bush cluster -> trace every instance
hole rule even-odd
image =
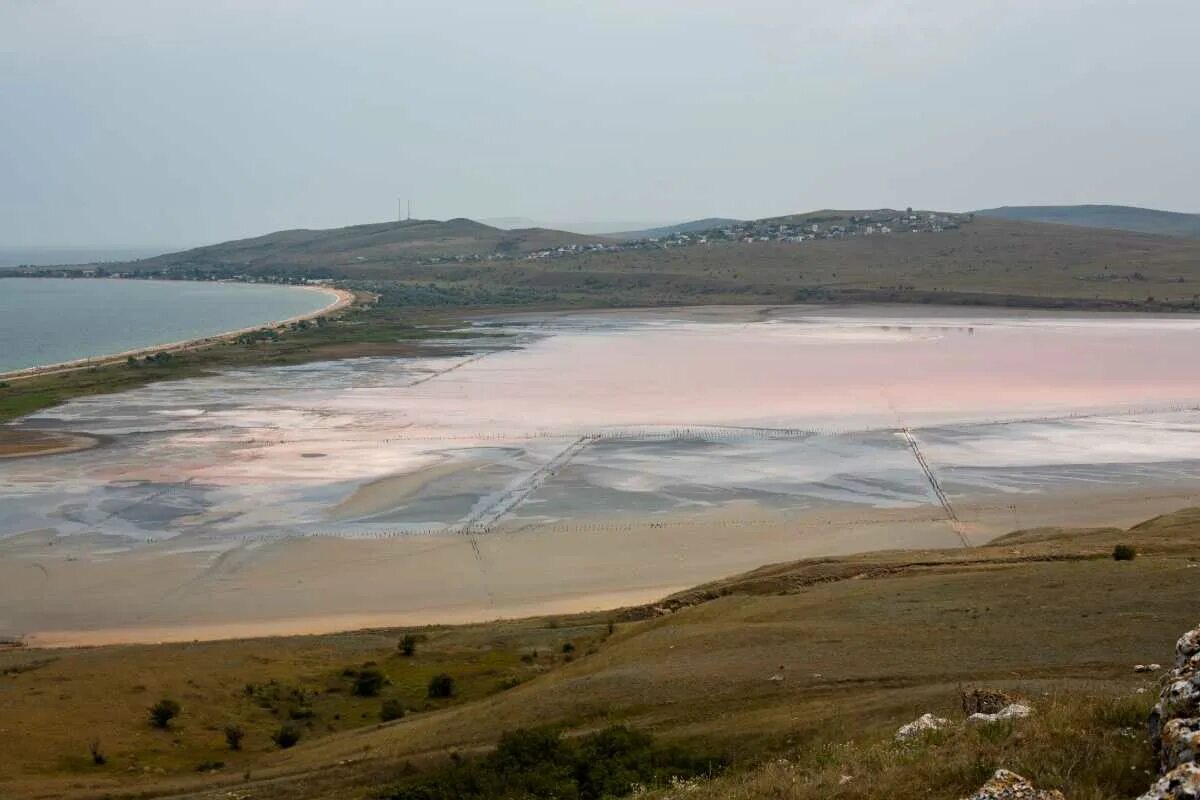
[[[452,697],[455,691],[455,682],[452,676],[445,673],[441,673],[432,677],[428,685],[427,692],[428,698],[447,698]]]
[[[575,739],[563,739],[558,731],[548,728],[516,730],[503,734],[494,753],[475,761],[459,761],[436,775],[412,778],[388,790],[381,797],[387,800],[513,800],[529,798],[536,800],[597,800],[628,795],[636,785],[664,784],[672,778],[711,774],[724,766],[720,760],[692,755],[679,749],[658,746],[649,734],[618,726]]]
[[[1135,559],[1137,555],[1137,549],[1131,545],[1125,544],[1119,544],[1114,547],[1112,555],[1113,559],[1117,561],[1131,561]]]
[[[168,728],[172,719],[179,715],[181,711],[181,707],[179,703],[169,698],[163,698],[150,707],[149,712],[151,724],[155,727],[163,729]]]

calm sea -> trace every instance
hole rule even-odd
[[[331,302],[329,295],[297,287],[193,282],[87,279],[0,279],[0,372],[121,352],[215,334],[277,321],[318,310]]]

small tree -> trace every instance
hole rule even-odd
[[[106,764],[107,759],[102,751],[99,739],[93,739],[89,745],[89,751],[93,764],[99,766]]]
[[[429,683],[427,693],[429,698],[448,698],[453,696],[455,689],[455,681],[451,676],[445,673],[441,673],[432,677]]]
[[[1137,557],[1137,549],[1131,545],[1125,544],[1119,544],[1114,547],[1112,555],[1113,559],[1117,561],[1132,561]]]
[[[405,634],[399,643],[398,647],[402,655],[407,656],[413,656],[416,650],[417,638],[412,634]]]
[[[241,743],[245,734],[244,730],[238,725],[227,725],[224,730],[225,740],[230,750],[237,751],[241,749]]]
[[[380,715],[381,721],[386,722],[403,718],[406,712],[402,702],[394,698],[390,698],[383,701],[381,708]]]
[[[178,702],[168,698],[163,698],[153,705],[149,710],[151,724],[155,727],[163,729],[168,728],[171,721],[181,713],[181,707]]]
[[[571,642],[565,642],[562,646],[562,652],[565,654],[569,654],[575,652],[575,645]]]
[[[378,669],[371,668],[358,671],[355,677],[352,691],[354,695],[365,697],[376,697],[388,682],[385,675]]]
[[[298,743],[301,737],[300,730],[293,725],[288,723],[281,726],[271,738],[280,749],[286,749],[291,747]]]

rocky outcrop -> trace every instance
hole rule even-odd
[[[1200,800],[1200,706],[1200,626],[1183,635],[1177,642],[1175,667],[1166,677],[1149,722],[1151,740],[1157,754],[1162,777],[1138,800]]]
[[[1200,765],[1193,763],[1178,767],[1165,775],[1156,782],[1147,793],[1140,796],[1137,800],[1200,800]]]
[[[1056,790],[1038,790],[1027,780],[1019,775],[1004,769],[999,769],[988,782],[983,785],[976,793],[963,800],[1064,800],[1064,795]]]
[[[1162,731],[1158,744],[1161,769],[1168,771],[1180,765],[1194,764],[1200,760],[1200,719],[1196,718],[1169,719],[1162,727]]]

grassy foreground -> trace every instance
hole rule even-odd
[[[1177,634],[1196,623],[1195,591],[1200,567],[1200,510],[1187,510],[1123,530],[1042,530],[1012,534],[984,547],[950,551],[894,552],[775,565],[683,593],[655,606],[588,615],[428,630],[411,657],[397,652],[401,631],[173,645],[0,652],[0,724],[5,741],[0,797],[182,796],[211,798],[436,797],[402,792],[446,779],[438,777],[486,755],[506,731],[553,727],[570,740],[619,726],[653,735],[654,747],[729,764],[721,774],[652,780],[643,793],[650,798],[960,798],[1001,765],[1084,800],[1133,797],[1145,787],[1151,758],[1142,723],[1153,696],[1154,675],[1133,674],[1134,663],[1168,663]],[[954,728],[908,745],[891,741],[896,728],[927,711],[960,722],[959,689],[986,685],[1018,695],[1034,707],[1034,717],[989,729]],[[176,699],[183,710],[166,731],[151,726],[146,709],[162,696]],[[354,673],[377,668],[389,680],[373,698],[354,695]],[[443,672],[456,679],[452,698],[428,698],[428,679]],[[300,743],[282,750],[269,737],[287,722],[300,729]],[[222,730],[234,722],[247,732],[240,752],[227,749]],[[378,714],[389,698],[401,700],[406,716],[384,724]],[[1110,554],[1122,542],[1138,548],[1135,561],[1114,561]],[[93,765],[88,746],[98,739],[107,763]]]

